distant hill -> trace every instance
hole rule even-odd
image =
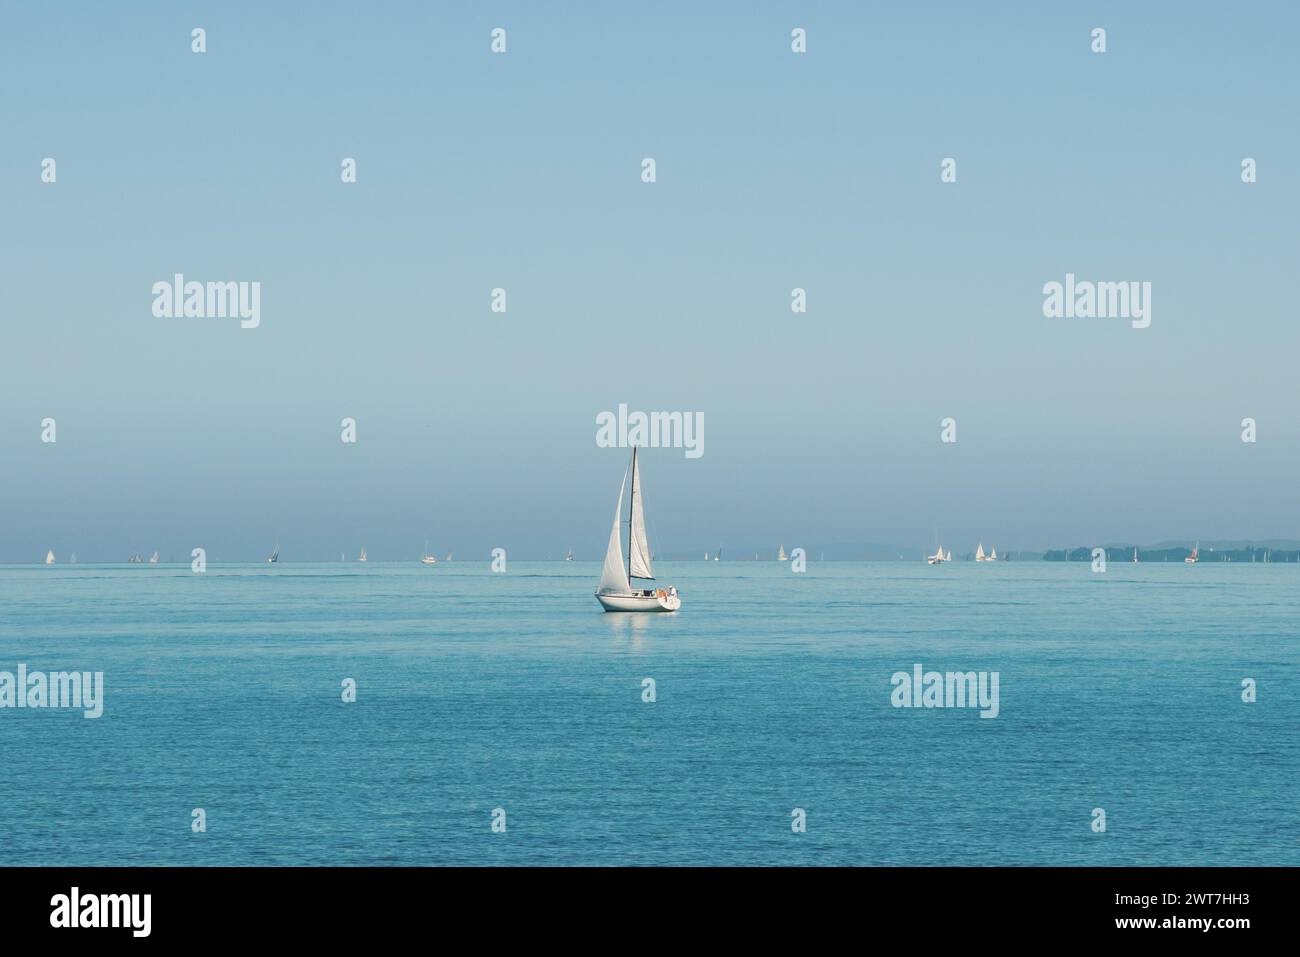
[[[1131,562],[1136,548],[1139,562],[1183,562],[1192,552],[1195,543],[1177,543],[1163,542],[1153,546],[1136,546],[1132,544],[1078,547],[1048,551],[1041,556],[1044,561],[1091,561],[1093,547],[1104,547],[1107,562]],[[1199,543],[1199,557],[1202,562],[1273,562],[1277,563],[1300,562],[1300,543],[1292,540],[1273,540],[1262,542],[1241,542]]]
[[[1195,541],[1165,541],[1150,545],[1135,545],[1131,543],[1109,543],[1098,546],[1074,546],[1066,549],[997,551],[1000,561],[1091,561],[1093,547],[1105,547],[1108,562],[1131,562],[1136,546],[1140,562],[1181,562],[1191,554]],[[808,561],[922,561],[934,549],[866,542],[805,543],[790,541],[780,543],[788,555],[797,547],[804,548]],[[1300,541],[1291,539],[1200,541],[1200,557],[1201,561],[1248,562],[1263,562],[1267,553],[1269,562],[1300,562]],[[722,561],[755,561],[774,561],[777,557],[777,545],[722,546]],[[716,546],[699,546],[688,552],[676,551],[655,556],[668,560],[701,561],[707,551],[710,561],[717,550]],[[974,560],[974,551],[959,552],[953,549],[954,559],[958,561]]]

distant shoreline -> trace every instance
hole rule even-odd
[[[1047,562],[1092,562],[1096,548],[1103,549],[1107,563],[1133,563],[1136,551],[1137,563],[1182,563],[1192,554],[1193,546],[1146,546],[1123,545],[1081,546],[1060,549],[1011,551],[999,554],[994,563]],[[1300,563],[1300,543],[1285,542],[1280,545],[1234,544],[1226,546],[1199,545],[1198,563]],[[805,548],[807,565],[825,562],[867,564],[913,564],[925,561],[925,550],[903,549],[897,557],[880,556],[860,557],[844,554],[848,549],[841,546],[839,554],[824,554]],[[0,562],[0,567],[24,567],[61,568],[85,566],[147,568],[188,568],[190,561],[131,562],[124,560],[59,560],[49,565],[39,560]],[[736,558],[706,559],[679,554],[656,555],[656,561],[689,564],[785,564],[772,555],[753,556],[752,550]],[[348,560],[282,558],[273,565],[361,566],[374,565],[421,566],[419,559],[370,558],[367,562]],[[208,556],[207,565],[238,566],[272,566],[265,559],[247,558],[226,559]],[[511,558],[513,562],[599,565],[599,559],[531,558]],[[493,555],[486,553],[481,557],[437,562],[440,567],[490,563]],[[975,562],[975,551],[954,553],[954,562]],[[436,574],[436,567],[430,567],[430,574]]]

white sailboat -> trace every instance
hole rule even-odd
[[[1132,563],[1139,563],[1138,553],[1138,549],[1135,547],[1133,553]]]
[[[428,544],[426,539],[423,554],[420,562],[425,565],[432,565],[437,563],[436,557],[428,551]],[[364,548],[363,551],[361,560],[365,561],[364,554]]]
[[[981,543],[978,543],[977,550],[975,557],[975,562],[982,562],[986,561],[986,556]]]
[[[714,562],[720,561],[721,551],[722,551],[721,546],[715,554],[713,558]]]
[[[47,551],[47,555],[45,558],[44,564],[49,565],[54,565],[56,560],[52,549]]]
[[[278,561],[280,550],[280,546],[278,543],[272,554],[266,559],[267,563],[277,563]]]
[[[990,552],[985,560],[990,562],[994,562],[998,560],[995,547],[991,546]]]
[[[573,553],[571,546],[566,553],[564,560],[570,562],[574,561]]]
[[[159,554],[156,550],[150,558],[149,561],[150,564],[157,564],[159,561]]]
[[[367,562],[367,555],[366,550],[363,545],[360,550],[358,561],[363,563]]]
[[[444,559],[445,562],[451,562],[453,557],[453,553],[449,551],[446,555]]]
[[[1186,564],[1194,564],[1199,562],[1199,541],[1194,547],[1190,556],[1186,557],[1184,560]]]
[[[630,501],[627,564],[624,568],[620,535],[623,494],[627,485],[626,473],[621,486],[601,578],[595,594],[605,611],[652,612],[674,612],[682,606],[676,587],[637,590],[631,586],[632,579],[654,580],[646,531],[636,447],[634,447],[631,465],[631,497]]]
[[[778,546],[778,553],[777,560],[783,562],[788,560],[788,555],[784,552],[783,544]]]
[[[935,554],[927,557],[927,564],[934,565],[942,563],[951,560],[945,554],[942,546],[938,546]]]

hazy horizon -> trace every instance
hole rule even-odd
[[[650,448],[642,459],[651,539],[657,552],[835,541],[1032,551],[1094,542],[1300,538],[1293,488],[1300,465],[1300,414],[1293,381],[1300,329],[1291,313],[1300,203],[1293,38],[1300,11],[1281,2],[1239,13],[1172,4],[863,9],[854,4],[535,8],[521,2],[462,8],[319,3],[311,15],[244,2],[203,9],[143,2],[128,19],[112,8],[6,7],[0,18],[0,76],[9,92],[0,172],[0,253],[9,267],[0,344],[1,561],[125,559],[128,553],[260,557],[280,543],[290,556],[415,558],[422,547],[483,559],[498,544],[519,559],[602,555],[629,450],[596,446],[596,415],[619,408],[698,412],[706,424],[703,456]],[[153,316],[151,286],[179,273],[199,282],[261,282],[260,324]],[[1151,327],[1116,319],[1046,319],[1043,285],[1066,278],[1152,283]],[[507,53],[489,52],[492,28],[508,30]],[[790,51],[793,27],[807,29],[808,53]],[[206,29],[207,53],[191,53],[191,28]],[[1089,50],[1092,28],[1107,29],[1107,52]],[[343,418],[356,418],[357,443],[339,441]],[[1244,417],[1258,420],[1258,442],[1240,441]],[[490,311],[492,289],[508,290],[507,312]],[[807,313],[791,313],[793,288],[807,290]],[[957,159],[957,182],[940,183],[944,158]],[[357,183],[340,182],[345,157],[357,159]],[[641,182],[642,158],[656,159],[657,182]],[[1258,161],[1258,182],[1241,182],[1245,157]],[[57,443],[41,442],[43,419],[57,420]],[[45,157],[57,159],[57,182],[40,181]],[[957,420],[957,442],[939,441],[946,417]]]
[[[1187,550],[1198,544],[1205,553],[1242,548],[1273,549],[1283,551],[1300,550],[1300,540],[1268,539],[1257,541],[1233,540],[1213,541],[1175,540],[1149,543],[1114,541],[1090,543],[1065,543],[1044,548],[1006,547],[983,541],[967,547],[944,546],[960,561],[972,558],[977,547],[990,546],[1004,557],[1014,556],[1017,561],[1041,560],[1047,552],[1097,547],[1112,549],[1138,548],[1141,552]],[[785,546],[787,553],[803,547],[807,563],[820,561],[859,562],[920,561],[935,550],[935,546],[893,545],[886,543],[805,543],[797,541]],[[491,547],[452,552],[451,564],[492,563],[494,547],[506,548],[507,561],[520,562],[564,561],[565,548],[549,554],[521,554],[500,543]],[[296,554],[280,545],[277,564],[360,564],[359,549],[343,550],[341,557]],[[776,547],[723,546],[720,562],[770,562],[777,559]],[[685,562],[710,561],[718,549],[699,545],[693,552],[655,553],[655,562]],[[266,564],[266,556],[217,554],[205,549],[205,559],[208,564]],[[74,551],[56,554],[56,564],[68,564],[74,554],[78,564],[133,564],[125,557],[86,557]],[[367,564],[407,564],[416,562],[423,553],[422,548],[408,555],[378,554],[367,546]],[[179,552],[159,549],[159,565],[190,565],[190,549]],[[603,549],[586,555],[574,553],[573,562],[599,564],[604,558]],[[0,561],[0,565],[43,564],[43,555],[30,560]],[[447,550],[428,548],[441,565],[447,561]],[[132,550],[147,565],[154,549]],[[871,553],[868,557],[845,556],[845,552],[865,549]]]

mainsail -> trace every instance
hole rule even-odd
[[[634,449],[632,466],[630,534],[629,539],[629,578],[654,579],[651,563],[651,552],[647,538],[638,466]]]
[[[620,489],[609,542],[597,594],[624,596],[632,594],[623,561],[620,533],[622,500],[627,481],[626,472]]]

